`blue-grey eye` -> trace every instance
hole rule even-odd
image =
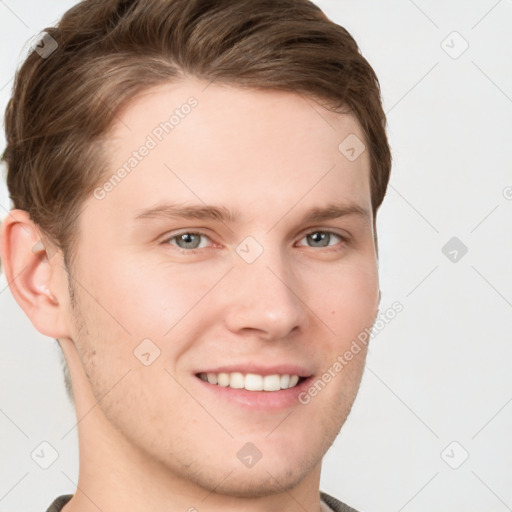
[[[184,249],[195,249],[200,247],[201,243],[201,237],[204,237],[204,235],[197,233],[187,232],[174,236],[169,240],[176,240],[176,244],[179,248]]]
[[[312,244],[311,247],[326,247],[334,244],[330,243],[334,237],[339,239],[337,242],[335,239],[335,244],[342,240],[341,236],[334,233],[323,231],[317,231],[309,234],[305,236],[308,242]]]

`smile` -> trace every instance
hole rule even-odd
[[[267,391],[272,392],[289,389],[297,386],[301,378],[297,375],[281,374],[265,375],[265,376],[252,373],[244,374],[240,372],[224,373],[203,373],[197,374],[200,379],[213,385],[235,389],[244,389],[248,391]]]

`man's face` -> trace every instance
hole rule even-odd
[[[296,399],[329,369],[363,329],[371,326],[377,313],[379,294],[369,183],[369,156],[366,150],[356,160],[349,159],[337,148],[350,133],[364,139],[355,117],[331,113],[299,95],[209,85],[191,80],[180,84],[160,86],[135,99],[120,115],[106,143],[111,167],[100,187],[138,151],[137,163],[87,200],[80,221],[80,239],[73,274],[77,304],[74,314],[69,314],[74,342],[90,387],[104,415],[141,461],[156,461],[164,470],[217,492],[245,496],[281,492],[320,468],[321,458],[332,443],[351,408],[360,380],[366,354],[364,348],[305,406]],[[171,203],[174,208],[215,206],[222,212],[232,212],[234,219],[210,217],[181,217],[164,208]],[[299,375],[298,386],[277,391],[251,391],[202,381],[205,373],[233,386],[286,386],[286,375]],[[356,209],[338,218],[303,220],[312,209],[324,210],[328,205]],[[193,96],[198,104],[184,109],[167,134],[160,125]],[[87,429],[87,415],[79,427]],[[147,211],[160,206],[158,213]]]

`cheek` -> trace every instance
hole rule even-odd
[[[376,264],[369,263],[362,265],[347,266],[329,274],[326,278],[327,285],[323,287],[322,293],[318,295],[319,305],[316,309],[322,313],[321,317],[336,335],[337,341],[345,343],[356,337],[359,332],[371,327],[377,313],[379,301],[379,289],[378,274]]]
[[[134,337],[141,338],[150,337],[161,338],[183,320],[200,303],[204,306],[202,300],[212,289],[222,276],[226,269],[210,266],[181,265],[177,263],[166,264],[166,262],[127,258],[123,262],[121,258],[117,264],[109,267],[105,266],[100,272],[96,273],[90,284],[95,296],[108,311],[108,315],[100,311],[99,315],[105,317],[105,321],[110,322],[116,320]]]

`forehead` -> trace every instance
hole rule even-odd
[[[364,147],[364,136],[357,120],[352,115],[332,113],[305,96],[288,92],[246,89],[195,80],[186,80],[149,89],[129,102],[119,114],[106,140],[108,170],[99,186],[107,185],[105,198],[96,205],[103,213],[125,218],[153,204],[166,201],[198,202],[229,205],[249,218],[273,217],[286,209],[319,206],[324,202],[340,202],[355,203],[370,209],[369,171],[369,151],[364,151],[355,158],[347,158],[346,146],[353,146],[358,154]]]

